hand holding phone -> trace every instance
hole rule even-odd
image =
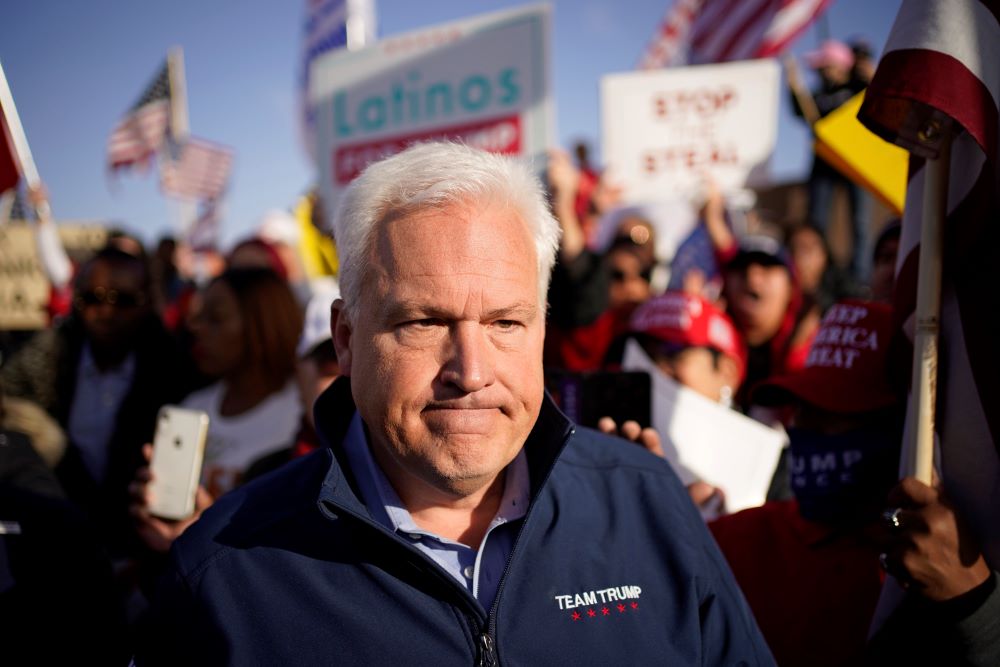
[[[177,520],[186,518],[193,514],[195,509],[195,498],[200,477],[209,422],[206,412],[169,405],[160,409],[150,468],[152,479],[149,485],[149,496],[148,513],[158,517]]]

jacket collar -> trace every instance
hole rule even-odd
[[[333,460],[322,484],[319,497],[320,507],[330,504],[370,520],[371,516],[363,502],[342,444],[356,408],[352,397],[350,377],[340,377],[318,398],[314,406],[314,414],[317,433],[322,444],[331,450]],[[525,443],[530,478],[531,498],[533,502],[560,454],[574,431],[574,424],[558,409],[546,391],[538,418]]]

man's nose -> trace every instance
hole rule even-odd
[[[471,393],[489,386],[495,381],[494,354],[495,350],[484,328],[479,323],[469,322],[460,322],[453,327],[449,335],[450,345],[441,375],[442,381],[458,388],[465,393]]]

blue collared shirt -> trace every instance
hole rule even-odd
[[[77,369],[76,385],[70,412],[67,430],[71,440],[76,446],[87,469],[95,481],[101,483],[106,478],[109,456],[109,443],[116,426],[118,412],[133,382],[135,370],[135,355],[131,352],[120,365],[103,372],[96,365],[89,344],[85,344]]]
[[[511,551],[518,527],[527,510],[530,494],[529,476],[526,456],[523,448],[506,469],[505,486],[498,511],[489,526],[478,551],[468,546],[422,529],[417,525],[372,455],[370,450],[360,414],[356,412],[346,434],[344,445],[350,467],[358,484],[362,498],[375,520],[415,546],[433,560],[475,596],[486,610],[490,609],[496,595],[500,579]]]

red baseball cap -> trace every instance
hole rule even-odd
[[[888,304],[855,300],[846,300],[837,303],[828,310],[813,340],[804,368],[794,373],[765,380],[755,386],[751,393],[753,402],[766,406],[780,406],[801,400],[828,411],[840,413],[863,413],[892,406],[900,400],[889,382],[887,367],[887,351],[893,331],[892,310]]]
[[[705,347],[717,350],[737,362],[741,380],[745,374],[747,358],[746,346],[729,317],[709,301],[701,297],[678,291],[669,291],[645,302],[637,308],[631,316],[629,328],[632,333],[644,334],[659,340],[688,347]]]

